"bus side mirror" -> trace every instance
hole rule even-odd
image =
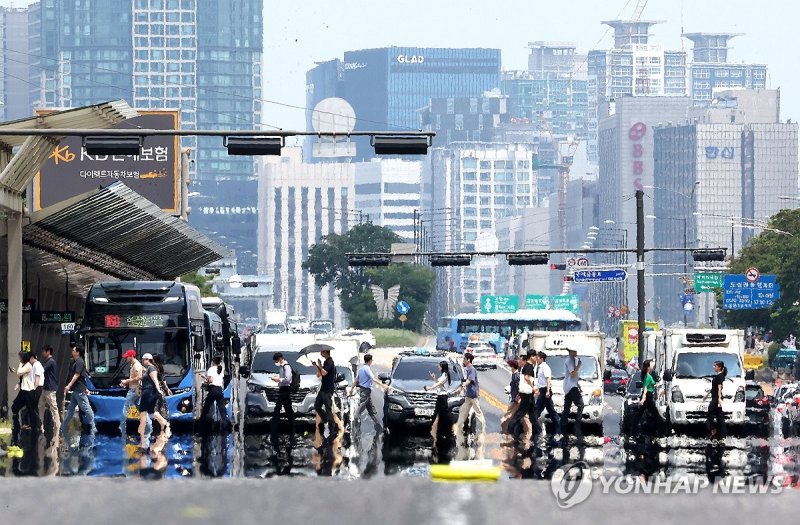
[[[202,334],[194,334],[192,335],[194,351],[196,356],[204,351],[205,347],[205,342]]]
[[[232,353],[238,357],[241,353],[241,339],[238,337],[234,337],[232,340]]]
[[[250,376],[250,370],[249,366],[243,365],[239,367],[239,375],[246,378]]]
[[[672,372],[668,371],[666,371],[665,370],[663,379],[668,382],[672,381],[673,377]]]

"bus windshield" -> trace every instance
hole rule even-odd
[[[187,371],[190,363],[189,356],[188,341],[186,330],[175,329],[173,330],[119,330],[90,333],[86,335],[86,346],[87,366],[92,376],[105,376],[124,377],[127,373],[127,363],[122,357],[123,353],[129,349],[135,349],[139,360],[146,353],[161,356],[164,366],[165,376],[183,376]]]

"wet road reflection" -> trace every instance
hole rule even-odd
[[[454,460],[489,460],[502,467],[502,479],[549,479],[558,467],[579,461],[585,462],[593,473],[664,479],[699,475],[712,481],[731,476],[765,479],[775,475],[786,475],[788,483],[797,486],[800,481],[800,439],[729,437],[717,443],[697,436],[673,436],[656,438],[632,439],[616,435],[598,436],[587,435],[581,444],[571,437],[565,445],[544,437],[535,440],[532,447],[503,433],[470,434],[465,444],[458,444],[450,431],[433,438],[429,428],[421,427],[388,434],[376,433],[370,421],[352,429],[347,419],[336,436],[324,441],[312,426],[300,427],[295,438],[288,436],[285,429],[274,438],[267,427],[204,435],[176,433],[168,438],[162,434],[157,435],[149,450],[141,451],[134,435],[123,437],[101,431],[94,436],[74,426],[69,443],[53,438],[52,432],[38,433],[24,431],[20,437],[21,454],[0,458],[0,476],[81,476],[126,477],[152,480],[185,477],[215,478],[226,477],[270,478],[275,477],[330,477],[353,480],[390,476],[429,477],[431,465],[448,463]],[[499,428],[499,417],[487,414],[488,428]],[[613,429],[619,426],[610,422],[605,429]]]

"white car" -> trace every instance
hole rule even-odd
[[[305,316],[289,316],[287,320],[288,328],[290,332],[297,333],[307,333],[310,328],[310,324],[308,320]]]
[[[500,361],[500,359],[493,346],[486,343],[481,344],[471,344],[467,346],[466,351],[474,355],[473,364],[477,369],[488,368],[496,369]]]
[[[337,338],[344,339],[351,339],[357,341],[359,345],[359,352],[364,353],[376,347],[376,340],[374,335],[370,331],[352,329],[341,332]]]

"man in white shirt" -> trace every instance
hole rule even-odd
[[[542,351],[537,352],[537,368],[536,385],[538,392],[536,403],[535,413],[538,420],[542,413],[545,408],[554,426],[554,434],[561,434],[560,418],[555,409],[552,397],[552,372],[550,367],[546,362],[546,354]]]
[[[32,372],[34,379],[34,400],[36,404],[37,417],[41,420],[39,412],[39,401],[42,394],[44,382],[44,367],[40,362],[37,355],[32,352],[31,355],[30,362],[32,366]]]

